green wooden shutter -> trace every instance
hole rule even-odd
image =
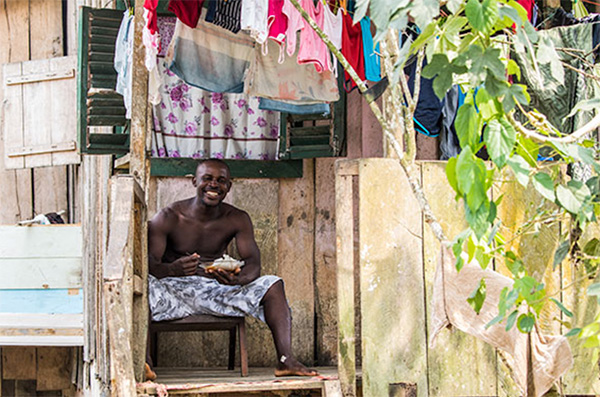
[[[344,156],[346,147],[345,125],[346,115],[346,92],[340,87],[340,100],[330,105],[331,111],[327,117],[320,114],[302,115],[295,115],[281,112],[281,121],[279,151],[279,158],[283,160],[322,157],[333,157]]]
[[[90,154],[121,154],[129,151],[129,133],[123,133],[124,128],[113,128],[113,133],[89,133],[89,126],[124,127],[128,125],[128,121],[125,116],[126,112],[122,96],[115,91],[117,74],[113,67],[116,40],[124,11],[109,9],[95,9],[81,6],[79,17],[78,86],[78,135],[80,152]]]

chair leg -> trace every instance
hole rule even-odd
[[[239,339],[241,372],[241,376],[244,377],[248,376],[248,361],[247,348],[246,339],[245,318],[238,326]]]
[[[150,357],[152,361],[152,365],[156,367],[157,365],[158,367],[158,339],[157,332],[150,331],[150,336],[149,334],[150,342]]]
[[[229,353],[228,370],[233,370],[235,365],[235,358],[236,336],[236,327],[229,329]]]

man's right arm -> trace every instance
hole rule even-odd
[[[196,274],[198,266],[199,258],[197,254],[188,255],[180,258],[171,263],[167,263],[161,262],[167,246],[167,239],[169,232],[177,225],[177,214],[170,208],[165,208],[158,213],[149,223],[148,228],[148,241],[149,273],[158,278],[187,276]]]

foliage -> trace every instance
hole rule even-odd
[[[554,267],[567,260],[585,268],[587,277],[595,277],[600,263],[600,241],[594,238],[581,249],[578,242],[581,232],[600,215],[600,179],[596,176],[584,181],[569,178],[563,171],[565,165],[577,163],[590,167],[596,175],[600,172],[595,143],[574,133],[578,139],[568,139],[539,112],[530,105],[530,95],[525,85],[518,83],[523,73],[510,55],[510,50],[524,53],[536,72],[545,67],[559,83],[564,77],[563,63],[558,53],[564,49],[555,48],[551,41],[541,37],[528,21],[526,12],[515,0],[448,0],[440,17],[438,1],[358,0],[354,21],[360,20],[368,11],[377,29],[376,40],[385,40],[390,29],[403,30],[412,19],[422,31],[415,41],[382,56],[391,56],[395,70],[390,73],[392,83],[405,83],[402,70],[409,58],[423,53],[427,62],[421,76],[433,79],[433,90],[441,99],[451,87],[458,84],[465,95],[465,101],[458,111],[455,124],[462,151],[458,156],[449,160],[446,169],[448,182],[464,205],[468,229],[456,236],[452,242],[459,272],[466,262],[475,261],[485,269],[495,259],[497,264],[503,261],[514,280],[513,288],[502,291],[498,315],[488,326],[504,322],[507,330],[516,325],[521,332],[530,332],[544,305],[553,304],[568,318],[574,316],[562,303],[547,294],[544,284],[527,273],[527,264],[512,251],[502,235],[503,227],[497,213],[501,198],[490,198],[493,185],[508,176],[524,187],[531,186],[551,205],[545,205],[521,226],[520,231],[538,231],[542,225],[563,222],[571,232],[564,235],[554,254]],[[582,329],[573,329],[567,335],[578,335],[586,339],[586,345],[600,348],[600,317]],[[486,296],[486,285],[483,279],[467,300],[476,311],[480,311]],[[569,118],[577,112],[597,109],[600,98],[593,98],[577,104]],[[600,283],[589,286],[588,295],[600,297]],[[478,155],[485,148],[490,161],[485,161]],[[552,162],[538,160],[541,153]]]

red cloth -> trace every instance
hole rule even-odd
[[[534,0],[517,0],[517,3],[524,7],[525,10],[527,11],[528,19],[531,23],[533,14],[533,9],[535,4]]]
[[[341,52],[356,72],[361,80],[366,80],[363,46],[361,26],[360,22],[353,26],[352,20],[353,20],[349,13],[343,13],[342,45]],[[345,82],[344,87],[348,93],[357,86],[345,70]]]
[[[201,12],[202,7],[204,0],[170,0],[168,6],[168,10],[176,14],[177,18],[188,26],[192,28],[196,28]]]
[[[157,22],[157,14],[156,10],[158,5],[158,0],[144,0],[144,7],[148,12],[148,18],[147,27],[153,35],[155,34],[158,29]]]

